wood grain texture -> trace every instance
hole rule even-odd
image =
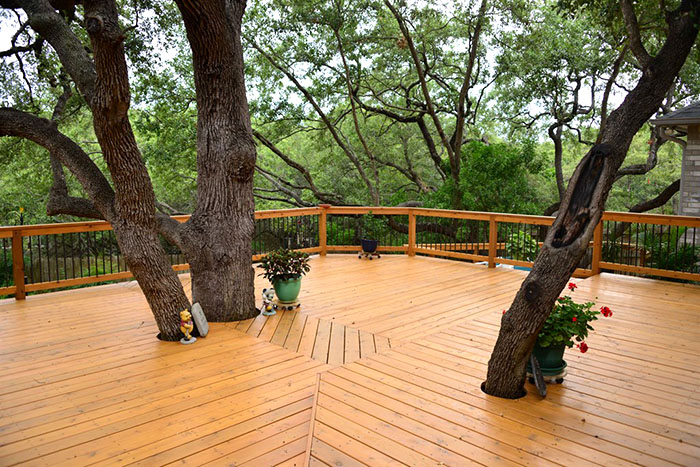
[[[547,400],[541,400],[532,387],[527,397],[512,402],[484,395],[480,389],[501,317],[526,273],[423,257],[387,256],[378,261],[360,261],[353,254],[311,258],[312,269],[302,284],[301,309],[234,323],[212,323],[210,335],[190,347],[155,340],[156,327],[135,281],[32,296],[25,301],[0,300],[0,369],[4,375],[0,390],[0,465],[126,465],[204,464],[289,465],[313,465],[469,465],[473,464],[694,465],[700,461],[700,393],[696,387],[700,370],[700,287],[603,273],[577,282],[575,299],[610,306],[614,317],[595,321],[587,354],[567,351],[568,375],[563,385],[550,386]],[[268,286],[258,276],[255,290]]]

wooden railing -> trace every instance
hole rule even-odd
[[[255,212],[256,228],[253,242],[254,262],[275,248],[284,247],[320,254],[360,251],[359,240],[370,223],[378,237],[381,252],[393,254],[424,255],[483,263],[492,268],[500,264],[523,268],[530,267],[554,217],[416,208],[380,207],[340,207],[322,205],[314,208],[261,211]],[[12,295],[21,300],[29,292],[130,278],[131,274],[120,253],[110,225],[105,221],[0,227],[0,267],[0,295]],[[606,212],[596,229],[589,251],[574,275],[586,277],[607,271],[700,281],[700,218],[690,217]],[[189,269],[184,257],[174,246],[164,243],[174,269],[180,271]],[[177,221],[185,222],[189,216],[176,216]],[[367,213],[375,220],[367,222]]]

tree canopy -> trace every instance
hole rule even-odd
[[[255,192],[258,207],[308,206],[323,202],[334,204],[395,204],[415,200],[432,206],[539,214],[554,212],[578,159],[587,151],[614,104],[621,102],[638,74],[618,2],[558,2],[474,1],[394,4],[377,1],[347,2],[271,0],[250,2],[244,18],[242,37],[254,134],[260,154],[256,165]],[[196,205],[196,93],[189,45],[176,6],[167,2],[117,3],[120,21],[126,31],[124,45],[132,83],[133,104],[130,113],[134,134],[150,174],[159,209],[168,214],[192,212]],[[0,71],[3,82],[2,104],[51,118],[56,102],[66,100],[55,118],[62,131],[78,141],[101,169],[106,171],[83,97],[78,93],[52,47],[30,27],[20,9],[2,9],[3,30],[9,32]],[[626,210],[656,197],[679,178],[681,149],[647,128],[641,128],[608,202],[609,209]],[[50,164],[42,151],[23,141],[0,139],[0,153],[4,159],[0,220],[13,224],[20,204],[26,209],[26,222],[52,221],[44,212],[52,181]],[[520,160],[533,189],[526,202],[499,203],[508,197],[508,184],[497,185],[493,203],[473,202],[474,196],[463,189],[474,184],[463,177],[477,177],[482,181],[514,175],[513,183],[520,183],[518,170],[504,170],[510,154],[527,152],[528,161]],[[696,46],[658,113],[669,112],[700,94],[700,68]],[[653,1],[636,9],[645,31],[644,43],[652,52],[660,45],[665,21]],[[64,11],[74,31],[85,36],[80,8]],[[472,156],[475,141],[481,141],[496,158],[489,164]],[[81,195],[80,184],[68,173],[65,181],[72,196]],[[661,208],[672,213],[672,202]]]

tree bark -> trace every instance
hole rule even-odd
[[[640,60],[642,75],[635,87],[616,110],[610,114],[599,141],[580,162],[571,179],[557,217],[549,231],[531,272],[523,283],[508,312],[503,315],[500,332],[489,362],[487,377],[482,389],[488,394],[505,398],[517,398],[524,394],[525,366],[537,338],[537,334],[550,314],[554,304],[586,250],[595,228],[602,215],[605,203],[616,174],[624,159],[632,139],[641,126],[657,111],[676,75],[684,63],[697,36],[697,18],[700,13],[700,2],[684,0],[677,10],[668,14],[669,31],[666,42],[654,58]],[[626,7],[625,15],[628,26],[636,24]],[[632,41],[638,36],[631,32]]]
[[[256,315],[254,291],[254,271],[252,267],[252,239],[254,231],[254,213],[253,180],[256,156],[245,89],[241,40],[241,21],[245,8],[245,1],[207,2],[177,0],[184,21],[193,56],[198,112],[197,135],[197,207],[188,222],[183,226],[182,245],[192,272],[192,300],[199,302],[210,321],[226,321],[247,319]]]
[[[139,283],[153,313],[163,340],[177,340],[182,336],[179,327],[179,312],[189,307],[189,301],[176,274],[170,264],[156,232],[155,211],[155,197],[147,170],[138,148],[128,118],[130,99],[127,67],[123,44],[124,37],[118,22],[117,8],[115,2],[86,1],[84,5],[86,26],[94,52],[94,59],[97,76],[91,106],[95,131],[115,186],[114,217],[111,221],[120,249],[132,273]]]
[[[51,152],[56,182],[48,208],[53,213],[61,212],[103,218],[111,223],[123,255],[148,301],[164,340],[179,339],[179,312],[190,304],[160,244],[159,231],[170,241],[181,247],[191,264],[195,300],[200,301],[209,319],[216,321],[249,318],[255,314],[252,264],[252,234],[254,229],[253,178],[255,155],[243,77],[243,55],[240,40],[241,19],[246,2],[229,0],[217,2],[183,1],[179,4],[193,51],[198,110],[198,202],[196,210],[185,226],[165,215],[156,213],[156,202],[148,172],[138,149],[128,118],[130,93],[122,32],[115,1],[84,1],[85,28],[91,43],[90,52],[48,0],[24,0],[19,3],[33,29],[50,43],[92,111],[95,132],[114,185],[114,189],[97,167],[77,144],[58,131],[55,123],[17,110],[0,108],[0,135],[22,136],[41,145]],[[62,176],[61,164],[75,174],[91,200],[69,197]]]

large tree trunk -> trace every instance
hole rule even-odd
[[[198,179],[197,206],[190,220],[183,226],[182,243],[192,271],[193,300],[200,302],[208,319],[212,321],[225,321],[246,319],[256,315],[252,262],[252,239],[254,231],[254,218],[253,179],[256,155],[245,89],[241,40],[241,21],[245,6],[245,1],[228,0],[224,2],[177,1],[184,20],[193,55],[193,64],[198,107],[197,154]]]
[[[41,144],[74,173],[91,199],[70,198],[64,184],[57,183],[50,207],[52,211],[106,219],[112,224],[123,255],[148,300],[163,339],[172,340],[179,338],[179,311],[190,306],[188,300],[168,261],[157,234],[158,230],[181,247],[193,267],[194,299],[201,302],[209,319],[216,321],[248,318],[255,314],[253,283],[254,273],[251,266],[254,203],[252,189],[255,154],[243,76],[243,56],[240,37],[245,1],[223,0],[217,2],[179,1],[193,53],[198,110],[198,207],[186,225],[156,214],[154,194],[146,166],[140,154],[128,118],[130,95],[124,47],[125,33],[121,30],[115,1],[84,1],[85,26],[91,42],[94,61],[78,37],[64,19],[47,0],[21,2],[32,28],[49,42],[92,110],[94,128],[113,181],[114,191],[99,169],[76,143],[59,132],[53,123],[20,111],[0,108],[0,135],[22,136]],[[55,174],[62,175],[58,165]]]
[[[524,392],[525,366],[540,330],[551,311],[556,300],[587,248],[595,227],[601,218],[605,203],[616,174],[625,157],[632,139],[641,126],[657,111],[685,60],[697,36],[697,18],[700,13],[699,2],[684,0],[677,11],[668,15],[669,29],[667,41],[655,58],[647,56],[640,43],[636,45],[638,59],[643,68],[643,73],[637,85],[608,119],[599,141],[581,161],[573,175],[556,219],[549,231],[531,272],[525,280],[509,310],[502,318],[500,332],[489,362],[487,379],[483,386],[485,393],[506,398],[520,397]],[[621,0],[628,27],[636,28],[636,19],[629,21],[630,0]]]
[[[155,212],[155,197],[146,167],[138,149],[128,118],[130,99],[127,67],[123,45],[124,37],[118,23],[118,16],[115,3],[110,2],[85,1],[86,28],[92,43],[97,74],[94,94],[90,103],[93,114],[94,128],[115,186],[114,217],[111,221],[122,253],[148,301],[160,331],[160,337],[165,340],[176,340],[180,337],[179,322],[179,311],[189,307],[189,302],[177,277],[170,265],[156,233]]]

